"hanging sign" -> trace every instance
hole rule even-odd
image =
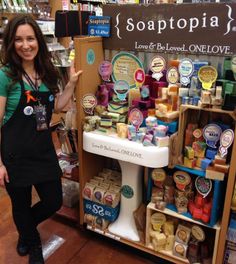
[[[88,29],[88,35],[93,36],[110,37],[110,17],[108,16],[89,16]]]
[[[111,26],[111,37],[104,39],[104,48],[112,50],[124,49],[125,50],[144,51],[160,53],[192,54],[226,56],[230,56],[236,53],[235,31],[236,23],[236,3],[227,1],[227,3],[186,3],[182,5],[170,4],[160,4],[156,5],[148,4],[143,5],[135,4],[121,5],[107,4],[103,6],[103,15],[112,17]]]
[[[143,66],[139,59],[134,55],[130,53],[126,52],[121,52],[119,53],[113,57],[112,61],[113,69],[112,77],[113,81],[114,82],[118,80],[122,80],[126,81],[129,85],[131,89],[136,87],[136,82],[134,78],[135,73],[139,68],[143,69]]]

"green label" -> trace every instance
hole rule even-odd
[[[89,49],[87,52],[87,63],[91,65],[94,63],[95,59],[95,54],[93,49]]]
[[[129,186],[127,185],[123,185],[121,189],[121,193],[125,198],[129,199],[133,197],[134,193],[133,189]]]

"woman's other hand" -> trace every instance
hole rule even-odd
[[[82,74],[82,70],[80,70],[76,72],[74,62],[73,60],[70,67],[69,78],[69,83],[73,84],[71,85],[76,85],[77,81],[78,81],[78,77]]]

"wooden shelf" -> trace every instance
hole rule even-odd
[[[178,213],[174,211],[167,208],[163,209],[165,210],[160,210],[156,208],[155,209],[155,204],[151,202],[152,203],[149,203],[147,207],[148,209],[152,209],[153,211],[157,211],[167,215],[172,216],[179,219],[192,223],[199,225],[200,225],[204,226],[208,228],[212,228],[218,230],[220,230],[220,224],[218,223],[212,227],[201,222],[188,217],[184,215]]]
[[[190,262],[186,259],[180,258],[176,256],[175,256],[169,251],[161,250],[163,251],[154,251],[151,245],[150,244],[147,248],[143,243],[138,242],[134,242],[129,240],[127,240],[111,233],[107,230],[104,230],[104,231],[93,227],[89,225],[87,225],[87,229],[89,230],[105,236],[118,241],[125,244],[140,250],[145,252],[156,256],[163,259],[170,261],[174,263],[183,264],[188,263]]]
[[[221,109],[210,108],[206,107],[207,108],[201,107],[190,105],[181,105],[180,108],[180,112],[183,112],[189,109],[197,110],[201,111],[205,111],[214,113],[225,114],[230,115],[235,121],[236,119],[236,112],[234,111],[229,111]]]

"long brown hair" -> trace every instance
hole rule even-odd
[[[34,31],[38,44],[39,49],[37,54],[34,60],[35,69],[42,81],[50,90],[55,95],[59,90],[58,83],[61,78],[59,73],[53,64],[51,58],[52,58],[51,54],[48,50],[44,37],[40,28],[36,22],[31,15],[26,14],[22,14],[16,16],[9,21],[3,33],[3,40],[2,47],[0,53],[0,59],[2,66],[7,66],[7,74],[12,80],[12,85],[19,81],[22,77],[22,74],[24,71],[22,64],[22,59],[18,55],[15,50],[15,36],[18,26],[27,24],[30,25]]]

